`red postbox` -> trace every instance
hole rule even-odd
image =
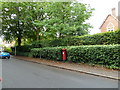
[[[67,59],[67,55],[65,47],[63,50],[62,48],[62,59],[65,60]]]

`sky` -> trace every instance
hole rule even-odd
[[[108,14],[111,14],[111,10],[112,8],[116,8],[116,15],[118,15],[118,3],[120,0],[78,0],[78,1],[86,4],[90,4],[91,7],[96,9],[94,10],[93,15],[87,22],[89,22],[93,27],[94,28],[89,30],[91,30],[90,34],[93,34],[101,32],[100,31],[99,27],[100,27],[103,22],[106,18]]]

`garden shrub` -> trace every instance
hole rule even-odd
[[[31,49],[31,54],[33,57],[42,58],[56,60],[62,60],[61,54],[62,55],[61,51],[62,47],[58,47],[50,48],[52,47],[47,47],[45,48],[35,48]]]
[[[50,48],[52,47],[42,48],[37,48],[31,49],[31,54],[33,57],[37,57],[46,59],[57,60],[62,60],[62,55],[61,50],[62,48],[66,48],[67,50],[67,61],[78,63],[82,63],[97,64],[105,66],[109,66],[111,68],[116,69],[120,69],[119,65],[120,61],[120,45],[83,45],[85,46],[81,45],[83,46],[77,46],[61,47],[54,47]]]
[[[92,35],[78,36],[73,37],[76,39],[75,42],[76,44],[74,45],[103,45],[116,44],[120,44],[120,30],[115,30],[117,31],[111,32],[98,33],[96,34]]]
[[[12,51],[12,49],[7,47],[3,49],[5,50],[4,51],[11,53]]]
[[[16,55],[21,56],[33,57],[32,56],[30,52],[22,52],[18,51],[17,50]],[[13,55],[15,55],[15,52],[10,53]]]
[[[116,44],[120,44],[120,30],[117,30],[113,32],[112,32],[96,33],[98,34],[91,35],[77,36],[68,37],[56,39],[49,40],[45,40],[37,41],[33,42],[32,46],[34,47],[32,48],[50,47],[65,46],[72,46],[87,45],[105,45]]]
[[[23,45],[25,46],[21,46],[11,47],[12,51],[12,55],[15,51],[15,47],[16,48],[16,52],[26,53],[31,51],[30,50],[32,49],[32,46],[30,45]]]
[[[42,41],[36,41],[32,42],[32,45],[30,45],[34,48],[41,48],[42,47],[41,42]]]

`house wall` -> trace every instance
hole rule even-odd
[[[107,32],[107,25],[111,22],[114,26],[114,30],[117,30],[118,28],[118,21],[112,16],[110,14],[104,23],[101,28],[101,32]]]

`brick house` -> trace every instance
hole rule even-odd
[[[103,32],[114,31],[120,29],[120,15],[119,18],[117,15],[116,17],[116,12],[114,7],[112,10],[112,14],[109,14],[104,21],[100,27],[100,31]]]

